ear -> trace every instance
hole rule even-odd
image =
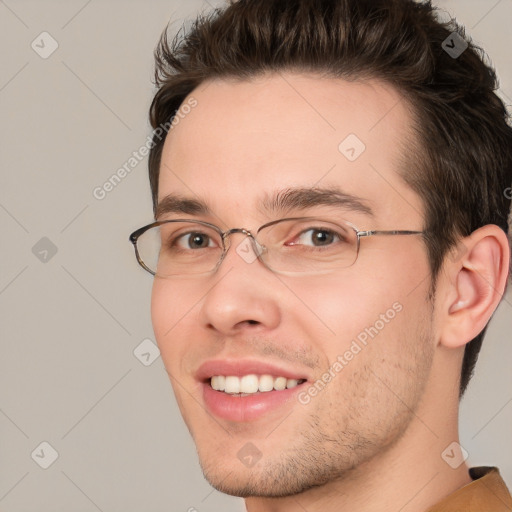
[[[443,319],[440,335],[440,343],[448,348],[455,348],[463,346],[477,336],[485,327],[498,305],[505,291],[508,277],[510,256],[510,248],[507,236],[503,230],[495,225],[486,225],[473,232],[470,236],[463,239],[458,246],[456,251],[447,257],[445,264],[445,275],[448,279],[447,287],[441,312]]]

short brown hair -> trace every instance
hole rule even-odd
[[[319,72],[327,76],[354,79],[376,78],[394,85],[409,103],[414,113],[414,128],[419,144],[405,155],[409,165],[401,171],[403,179],[424,201],[426,214],[425,229],[434,294],[436,278],[446,256],[460,238],[487,224],[496,224],[507,233],[510,198],[507,193],[512,181],[512,133],[506,108],[495,92],[498,86],[494,70],[486,63],[483,51],[465,38],[464,29],[453,20],[442,23],[430,1],[398,0],[238,0],[207,15],[200,15],[189,31],[175,37],[170,44],[164,32],[155,51],[157,91],[150,108],[150,120],[154,130],[173,119],[184,99],[205,80],[226,77],[247,80],[262,73],[295,70],[302,72]],[[485,329],[466,346],[460,380],[461,398],[472,375],[485,332]],[[156,212],[160,161],[164,139],[154,136],[149,159],[149,173],[154,208]],[[457,59],[449,55],[442,45],[454,33],[469,45]]]

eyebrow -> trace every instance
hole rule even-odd
[[[299,211],[320,206],[331,206],[342,209],[355,211],[373,217],[374,213],[366,201],[354,195],[346,193],[336,187],[297,187],[277,191],[271,194],[265,193],[257,209],[264,214],[280,214],[291,211]],[[185,197],[178,194],[172,193],[167,195],[158,203],[155,216],[156,220],[166,214],[177,213],[195,216],[206,215],[213,215],[211,207],[204,201],[197,199]]]

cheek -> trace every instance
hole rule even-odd
[[[205,290],[205,285],[203,281],[180,279],[168,280],[156,277],[153,284],[151,299],[151,318],[156,341],[159,348],[164,365],[170,377],[189,375],[199,359],[214,355],[216,348],[215,344],[204,342],[208,339],[202,327],[205,319],[200,317],[201,305],[204,300]],[[181,377],[179,382],[183,383]]]
[[[205,286],[203,282],[183,279],[173,279],[155,278],[153,283],[151,299],[151,314],[155,335],[163,337],[174,336],[189,320],[191,314],[197,313],[197,309],[205,292]]]
[[[174,312],[172,297],[169,293],[166,286],[162,286],[162,282],[155,278],[153,285],[151,297],[151,317],[153,328],[160,351],[163,347],[165,334],[173,325],[173,310]]]
[[[193,305],[196,304],[185,291],[188,286],[156,278],[153,285],[151,300],[151,316],[153,328],[160,354],[171,383],[178,406],[189,428],[186,412],[195,404],[189,404],[190,394],[195,383],[183,380],[184,369],[187,353],[187,348],[191,348],[188,341],[196,335],[187,327],[191,321],[191,317],[194,313]],[[187,393],[183,393],[183,386],[189,388]]]
[[[158,346],[160,350],[163,361],[167,370],[175,372],[176,366],[174,362],[180,361],[181,357],[180,350],[183,350],[184,344],[178,341],[184,337],[183,330],[187,324],[188,316],[193,314],[193,297],[184,291],[187,288],[182,284],[161,279],[155,278],[153,285],[151,299],[151,318],[154,332]]]
[[[317,276],[287,284],[299,301],[290,302],[287,307],[287,312],[292,314],[294,320],[309,332],[310,338],[320,343],[322,349],[344,343],[356,334],[370,322],[379,319],[379,314],[386,311],[392,304],[383,291],[386,287],[366,282],[354,272],[344,274]]]
[[[424,310],[429,280],[424,278],[422,283],[416,270],[399,272],[389,264],[389,272],[369,269],[357,273],[353,271],[333,275],[312,277],[300,282],[289,283],[290,288],[299,300],[288,305],[287,311],[292,314],[292,322],[301,326],[301,330],[308,333],[308,339],[316,345],[315,349],[326,356],[331,362],[348,350],[354,340],[370,343],[373,339],[386,340],[386,350],[400,338],[398,332],[409,327],[414,328],[414,320],[419,309]],[[414,283],[415,278],[420,284]]]

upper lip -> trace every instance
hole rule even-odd
[[[200,365],[196,373],[196,379],[202,382],[209,380],[213,376],[242,376],[251,374],[262,375],[271,375],[275,377],[285,377],[289,379],[308,380],[308,377],[304,371],[288,368],[284,366],[269,362],[246,359],[217,359],[207,361]]]

